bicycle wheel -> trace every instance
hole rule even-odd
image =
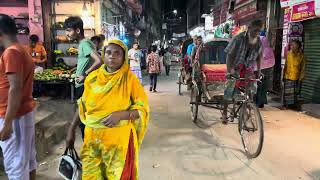
[[[240,136],[241,134],[242,143],[244,147],[246,153],[249,158],[255,158],[259,156],[261,152],[263,144],[264,138],[264,131],[263,126],[262,117],[259,110],[254,103],[244,103],[241,108],[239,120]]]
[[[200,100],[199,96],[197,92],[198,92],[198,90],[196,86],[192,86],[191,91],[190,105],[191,109],[191,115],[193,122],[196,122],[198,117],[198,111]]]

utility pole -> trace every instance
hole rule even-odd
[[[200,22],[201,18],[200,20],[201,16],[201,0],[198,0],[198,26],[200,26]]]
[[[189,9],[186,9],[186,18],[187,24],[186,22],[187,29],[187,33],[185,34],[188,34],[189,30],[189,11],[188,13]]]

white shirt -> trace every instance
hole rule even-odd
[[[134,58],[138,61],[130,60],[130,68],[131,67],[140,67],[141,60],[142,56],[142,54],[140,50],[131,49],[128,51],[128,55],[129,59],[132,58]]]

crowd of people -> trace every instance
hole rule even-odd
[[[157,92],[157,83],[158,75],[163,71],[169,77],[172,55],[166,48],[159,51],[157,46],[151,46],[147,56],[141,51],[138,43],[134,43],[132,49],[128,50],[127,46],[120,40],[109,40],[105,41],[104,36],[93,36],[90,41],[84,37],[83,21],[78,16],[71,16],[65,20],[64,27],[69,40],[79,42],[79,52],[77,60],[75,89],[78,105],[67,134],[66,143],[67,148],[74,148],[77,127],[80,126],[83,142],[81,153],[82,171],[82,179],[138,179],[138,153],[148,125],[150,113],[147,95],[142,84],[142,61],[145,55],[146,63],[146,69],[150,77],[150,92]],[[37,35],[30,35],[30,45],[22,46],[17,39],[17,30],[14,20],[6,14],[0,14],[0,132],[0,145],[3,153],[5,169],[9,179],[36,179],[36,169],[35,128],[34,123],[35,103],[33,97],[33,79],[35,66],[44,67],[47,60],[47,54]],[[233,74],[237,72],[242,76],[251,74],[259,78],[262,72],[264,76],[261,84],[259,84],[256,100],[257,106],[262,107],[267,103],[267,92],[271,83],[273,68],[275,60],[272,50],[265,36],[261,36],[262,22],[257,20],[252,22],[246,32],[241,33],[233,38],[225,50],[227,56],[226,61],[228,73]],[[284,70],[284,106],[296,105],[299,86],[304,77],[304,70],[306,59],[301,50],[301,43],[293,40],[290,45]],[[194,38],[194,42],[188,47],[187,58],[183,61],[191,75],[190,78],[196,78],[200,77],[199,70],[200,51],[203,45],[201,36]],[[224,110],[223,119],[226,120],[227,104]]]

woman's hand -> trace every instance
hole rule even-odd
[[[119,123],[120,120],[123,119],[124,115],[123,113],[125,112],[115,112],[111,114],[102,120],[102,124],[110,128],[111,128]]]
[[[71,125],[68,130],[66,140],[66,147],[68,148],[72,148],[74,147],[75,139],[76,139],[75,137],[76,127],[73,125]]]

